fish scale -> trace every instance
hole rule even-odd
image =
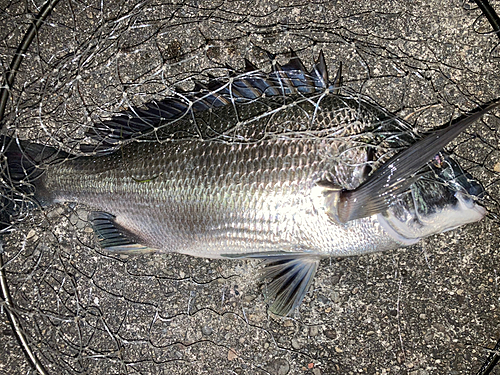
[[[85,204],[93,210],[89,217],[101,245],[110,251],[131,252],[166,251],[211,258],[230,258],[243,257],[265,259],[263,277],[272,279],[267,290],[272,312],[285,316],[301,303],[322,257],[358,255],[410,245],[427,236],[482,219],[486,212],[474,199],[483,191],[481,186],[441,149],[474,121],[497,105],[493,103],[448,127],[423,137],[418,137],[407,123],[360,96],[338,93],[339,76],[329,87],[324,59],[321,53],[311,72],[305,72],[302,63],[296,59],[268,74],[253,71],[233,78],[226,84],[216,81],[197,85],[195,92],[181,94],[193,102],[189,104],[175,98],[148,104],[146,109],[132,109],[89,130],[88,135],[100,145],[81,149],[90,155],[77,157],[32,144],[12,144],[6,153],[11,174],[18,183],[17,189],[27,189],[43,205],[66,202]],[[33,186],[25,186],[24,179]]]
[[[90,164],[86,158],[78,159],[48,168],[42,179],[46,190],[52,193],[50,200],[58,202],[75,201],[114,214],[120,224],[124,225],[135,234],[143,233],[146,245],[169,251],[188,252],[192,255],[213,257],[226,253],[241,253],[241,244],[234,241],[235,237],[241,237],[243,242],[253,238],[261,243],[262,248],[252,249],[252,253],[265,249],[266,233],[272,243],[281,241],[288,244],[281,247],[290,251],[296,248],[309,249],[317,253],[329,254],[335,251],[333,243],[316,240],[323,237],[317,230],[324,226],[323,219],[311,210],[312,203],[310,192],[316,180],[325,177],[325,171],[352,170],[357,167],[340,166],[338,160],[321,157],[335,152],[322,152],[337,145],[336,140],[306,139],[299,143],[294,140],[271,139],[249,144],[206,141],[177,141],[173,143],[136,143],[126,146],[115,154],[104,156]],[[231,244],[224,244],[223,240],[213,245],[217,250],[211,250],[203,243],[197,244],[197,250],[185,250],[185,241],[178,245],[163,241],[182,231],[184,238],[202,235],[209,243],[211,226],[218,229],[217,239],[226,234],[220,234],[220,228],[226,227],[228,232],[234,231]],[[121,218],[131,214],[124,214],[123,202],[128,202],[138,219],[121,222]],[[144,215],[155,217],[157,222],[156,228],[144,228],[139,223]],[[306,224],[298,225],[299,217],[301,222],[316,222],[316,225],[307,224],[307,231],[314,231],[314,235],[304,236],[304,229],[296,230]],[[366,163],[366,152],[358,152],[359,164]],[[338,184],[346,184],[333,174],[329,179]],[[155,211],[154,204],[162,206],[160,211]],[[227,216],[232,216],[232,222],[226,223]],[[347,171],[343,175],[350,176],[354,174]],[[172,212],[165,212],[163,207],[167,207]],[[244,234],[239,236],[237,230],[242,230]],[[187,186],[196,187],[192,192]]]

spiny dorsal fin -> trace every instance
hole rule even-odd
[[[190,91],[177,90],[175,96],[146,104],[142,109],[133,107],[112,118],[96,125],[87,131],[86,135],[99,142],[100,146],[81,147],[81,151],[99,154],[108,153],[133,139],[164,139],[171,136],[169,132],[169,123],[182,118],[192,119],[196,113],[218,108],[223,106],[255,100],[264,95],[268,97],[281,96],[300,93],[309,94],[321,91],[328,87],[328,74],[322,50],[311,71],[307,71],[295,52],[291,51],[291,58],[288,63],[282,66],[276,62],[276,56],[266,51],[272,63],[272,70],[268,73],[262,72],[253,64],[245,59],[245,73],[239,74],[230,66],[226,66],[230,80],[209,78],[207,82],[194,81],[194,89]],[[338,88],[341,79],[339,73],[333,86]],[[175,134],[183,134],[182,129],[176,127]],[[162,127],[167,131],[156,132]]]
[[[306,69],[301,60],[297,55],[294,50],[291,49],[290,52],[291,57],[288,63],[283,66],[283,69],[288,71],[289,70],[294,70],[304,72],[306,72]]]
[[[284,71],[282,66],[276,61],[273,61],[272,66],[272,71],[275,72],[279,73]]]
[[[258,71],[258,68],[250,61],[246,58],[244,58],[245,67],[244,70],[246,72],[254,72]]]
[[[334,79],[332,83],[333,91],[334,94],[338,95],[342,86],[343,82],[342,69],[342,63],[340,63],[336,74]]]
[[[269,51],[265,50],[265,52],[268,58],[271,62],[272,64],[275,61],[276,57],[277,56]]]
[[[325,88],[328,86],[328,73],[326,64],[323,52],[321,49],[318,58],[311,71],[310,70],[310,75],[314,77],[317,77]]]

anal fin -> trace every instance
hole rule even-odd
[[[300,305],[303,299],[308,291],[313,279],[320,261],[321,257],[316,255],[308,254],[276,254],[267,256],[263,254],[257,257],[263,259],[265,267],[262,271],[262,278],[272,280],[267,287],[266,300],[271,301],[269,310],[276,315],[285,316],[289,314]]]
[[[90,220],[99,244],[103,248],[109,251],[130,254],[140,254],[157,251],[156,250],[141,244],[141,239],[137,236],[116,222],[114,216],[106,212],[93,211],[89,215],[89,220]]]

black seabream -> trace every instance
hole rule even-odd
[[[310,72],[295,55],[286,65],[273,64],[272,73],[263,73],[246,60],[246,72],[232,77],[226,82],[213,78],[206,83],[197,83],[193,91],[135,108],[97,125],[87,133],[94,142],[81,149],[90,156],[75,156],[44,146],[3,137],[7,167],[3,170],[4,221],[11,221],[22,208],[26,195],[41,206],[62,202],[74,202],[88,205],[93,211],[90,218],[100,245],[110,251],[129,252],[165,251],[210,258],[256,258],[265,260],[263,277],[270,280],[267,296],[271,312],[287,315],[300,304],[309,287],[321,259],[330,256],[350,256],[397,248],[413,244],[425,237],[482,219],[487,212],[476,200],[483,192],[482,187],[449,156],[441,150],[468,126],[494,107],[494,103],[442,129],[425,136],[418,136],[409,124],[365,98],[346,89],[340,93],[341,70],[330,83],[324,58],[321,54]]]

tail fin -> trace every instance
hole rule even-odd
[[[39,206],[43,203],[36,198],[37,186],[47,166],[54,162],[63,158],[67,158],[68,154],[49,146],[21,141],[5,136],[0,136],[0,153],[3,157],[0,161],[0,232],[9,227],[14,220],[29,210]]]

